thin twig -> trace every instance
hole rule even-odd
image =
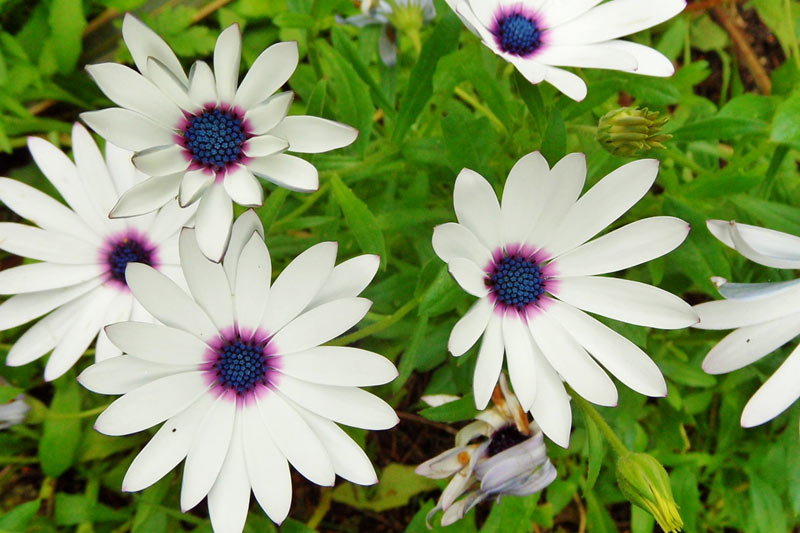
[[[578,509],[579,517],[579,533],[585,533],[587,525],[587,514],[582,502],[576,491],[573,495],[573,499],[575,502]]]
[[[445,424],[429,420],[419,415],[407,412],[397,411],[397,414],[399,418],[423,424],[431,426],[453,435],[457,434],[459,431]]]
[[[724,9],[719,6],[712,8],[712,12],[720,25],[728,32],[736,48],[748,69],[752,74],[757,85],[762,94],[767,95],[771,95],[771,81],[764,68],[761,64],[757,56],[750,46],[744,35]]]
[[[231,2],[233,0],[215,0],[210,2],[198,10],[192,18],[192,24],[197,23]]]
[[[108,8],[99,15],[90,21],[89,21],[83,31],[83,38],[93,33],[106,24],[115,18],[120,14],[118,10],[114,8]]]

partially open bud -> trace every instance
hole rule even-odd
[[[670,139],[671,135],[661,133],[661,129],[668,120],[669,116],[659,117],[659,112],[651,112],[646,108],[626,107],[611,111],[602,117],[599,122],[597,132],[597,140],[606,150],[615,155],[627,157],[633,157],[647,150],[658,148],[665,148],[662,143]]]
[[[643,453],[630,453],[619,458],[616,471],[619,488],[625,497],[634,504],[650,513],[665,532],[670,533],[680,531],[683,523],[674,500],[668,475],[662,465],[651,455]]]

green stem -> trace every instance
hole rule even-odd
[[[573,391],[572,391],[571,396],[573,400],[581,409],[585,416],[592,419],[619,456],[621,457],[627,455],[630,451],[614,432],[602,416],[592,404]]]
[[[329,187],[329,183],[325,183],[315,192],[304,199],[300,206],[290,213],[275,222],[270,232],[275,232],[275,228],[279,228],[289,222],[299,217],[314,205],[327,191]]]
[[[176,518],[181,521],[196,525],[206,525],[208,521],[190,514],[181,512],[175,509],[151,502],[146,501],[140,498],[137,504],[150,506],[160,511],[169,516]]]
[[[314,512],[306,524],[307,527],[311,529],[316,530],[327,513],[330,509],[332,500],[333,491],[329,488],[323,488],[321,491],[321,499]]]
[[[66,413],[58,413],[48,412],[47,418],[51,420],[78,419],[90,417],[99,414],[112,404],[108,403],[85,411]]]
[[[507,128],[497,116],[487,107],[482,103],[473,95],[464,90],[459,87],[455,87],[454,92],[458,97],[471,105],[474,109],[478,111],[491,121],[491,122],[499,132],[507,134],[508,132]]]
[[[764,198],[769,199],[775,184],[777,173],[782,163],[789,151],[789,146],[780,143],[775,149],[763,182]]]
[[[419,298],[414,298],[399,309],[395,313],[380,321],[363,328],[353,333],[329,342],[328,345],[337,346],[347,345],[379,332],[391,326],[400,320],[415,308],[419,302]]]
[[[0,465],[19,464],[33,464],[38,462],[38,458],[34,457],[27,457],[5,456],[0,456]]]
[[[791,37],[789,45],[792,50],[792,55],[799,70],[800,68],[800,46],[796,37],[793,12],[791,2],[791,0],[784,0],[784,6],[786,13],[786,22],[789,27]]]
[[[367,156],[359,162],[349,166],[344,166],[320,171],[320,181],[329,178],[334,174],[336,174],[343,178],[349,174],[356,173],[362,170],[374,167],[386,161],[395,157],[400,151],[396,149],[390,149],[388,150],[380,150],[373,154]]]
[[[707,171],[703,167],[681,152],[671,146],[667,146],[666,151],[669,157],[676,161],[678,163],[689,168],[694,171],[698,173],[704,173]]]

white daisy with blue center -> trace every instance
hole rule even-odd
[[[126,14],[121,31],[139,72],[123,65],[108,63],[91,65],[86,68],[103,92],[120,107],[82,113],[81,118],[92,128],[113,143],[135,152],[133,160],[136,167],[153,178],[125,192],[109,215],[116,218],[148,213],[177,197],[182,206],[198,203],[196,227],[200,248],[213,261],[220,261],[230,236],[233,213],[232,202],[247,206],[261,206],[265,197],[259,177],[293,191],[309,192],[319,187],[318,170],[309,162],[284,152],[315,153],[324,152],[349,145],[357,138],[357,130],[344,124],[312,116],[287,116],[294,95],[291,91],[274,94],[286,83],[298,64],[297,42],[283,42],[272,45],[259,55],[242,81],[238,83],[242,43],[239,25],[232,25],[221,33],[216,43],[213,60],[214,70],[204,61],[196,61],[187,76],[177,57],[162,39],[135,17]]]
[[[235,221],[230,244],[221,264],[209,260],[200,251],[193,229],[184,229],[179,242],[181,263],[189,289],[189,294],[149,265],[129,265],[126,278],[136,299],[164,325],[128,321],[106,327],[107,335],[125,355],[89,367],[78,377],[81,384],[99,394],[122,394],[96,421],[95,428],[106,435],[127,435],[164,423],[131,465],[123,481],[123,491],[140,491],[156,482],[185,459],[180,507],[186,512],[207,496],[213,530],[240,533],[245,525],[251,493],[272,520],[280,524],[289,513],[292,491],[289,465],[315,484],[332,486],[336,475],[365,486],[378,481],[368,456],[336,423],[372,430],[389,429],[399,421],[393,409],[382,400],[358,387],[386,384],[398,375],[390,360],[363,349],[323,345],[358,324],[372,304],[359,296],[376,274],[380,258],[366,254],[335,265],[337,245],[329,241],[311,247],[292,261],[272,284],[270,258],[258,216],[250,210]]]
[[[574,100],[582,100],[587,94],[586,84],[580,77],[559,67],[581,67],[617,70],[652,76],[668,77],[675,72],[670,60],[652,48],[618,38],[650,28],[679,14],[685,8],[686,0],[658,0],[653,2],[640,0],[492,0],[446,0],[470,30],[482,39],[483,43],[498,55],[514,65],[527,80],[535,84],[546,81]]]
[[[636,221],[590,241],[634,205],[653,186],[658,170],[658,160],[643,160],[626,164],[604,178],[579,199],[586,177],[586,156],[577,153],[566,156],[551,169],[538,151],[524,156],[510,171],[500,204],[491,185],[477,173],[466,168],[457,177],[454,190],[454,207],[459,222],[436,226],[433,236],[434,251],[447,265],[458,285],[479,299],[453,329],[447,346],[455,357],[464,354],[483,336],[474,373],[474,398],[479,410],[486,406],[502,369],[505,352],[511,382],[524,410],[529,410],[546,435],[563,447],[568,446],[572,414],[562,378],[582,397],[599,405],[612,406],[617,403],[617,388],[600,365],[634,390],[649,396],[665,396],[667,391],[663,376],[653,361],[636,345],[585,313],[589,312],[637,325],[670,329],[689,327],[698,321],[695,311],[678,297],[645,283],[600,276],[635,266],[668,253],[683,242],[691,227],[681,219],[661,216]]]

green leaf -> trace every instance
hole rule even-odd
[[[492,505],[491,511],[486,521],[480,531],[483,533],[499,533],[511,531],[531,531],[531,517],[535,511],[540,497],[540,493],[536,493],[532,495],[523,497],[510,497],[502,498],[499,502]]]
[[[754,474],[749,475],[750,483],[750,497],[752,504],[752,517],[756,527],[755,531],[759,533],[783,533],[789,531],[786,519],[787,515],[779,495],[770,483],[762,479]]]
[[[344,214],[345,219],[361,249],[366,253],[376,254],[381,256],[384,269],[386,264],[386,249],[383,235],[376,219],[365,203],[356,196],[352,191],[338,176],[334,175],[331,180],[332,191]]]
[[[515,70],[514,79],[519,94],[526,106],[534,122],[538,134],[544,136],[548,122],[548,112],[545,106],[543,97],[539,86],[529,83],[519,72]]]
[[[24,390],[16,387],[8,386],[0,386],[0,405],[7,403],[15,399],[19,395],[24,392]]]
[[[264,228],[265,234],[269,232],[271,227],[275,221],[285,200],[289,194],[289,190],[282,188],[278,188],[271,192],[263,205],[257,212]]]
[[[59,71],[65,74],[74,70],[82,49],[82,32],[86,25],[83,9],[83,2],[74,0],[52,0],[50,6],[49,20],[53,42],[57,43],[53,50],[58,64]]]
[[[313,29],[316,20],[311,16],[306,14],[287,12],[289,11],[280,13],[273,19],[273,23],[277,26],[283,28]]]
[[[327,93],[327,80],[321,79],[315,86],[308,101],[305,114],[312,116],[322,116],[325,108]]]
[[[477,531],[474,518],[475,513],[474,510],[469,512],[465,517],[451,525],[442,527],[440,524],[441,514],[441,510],[431,520],[431,528],[426,523],[427,514],[431,512],[434,507],[434,502],[429,500],[418,510],[405,530],[405,533],[474,533]]]
[[[41,503],[40,499],[35,500],[20,504],[0,517],[0,531],[12,533],[21,533],[28,530],[28,525],[37,513]]]
[[[672,132],[675,141],[682,142],[701,140],[729,140],[744,136],[765,135],[768,129],[768,124],[764,121],[745,118],[721,116],[703,119],[685,125]]]
[[[392,383],[392,388],[394,392],[399,391],[417,367],[417,355],[423,343],[426,339],[426,335],[428,323],[428,316],[423,314],[418,317],[414,332],[410,341],[401,356],[398,371],[399,375]]]
[[[589,459],[588,462],[588,469],[584,491],[585,492],[592,490],[598,478],[606,452],[604,440],[596,423],[588,416],[584,415],[584,419],[587,429],[587,447]]]
[[[681,517],[684,523],[684,530],[688,532],[693,531],[698,531],[698,516],[702,506],[695,466],[686,464],[678,467],[673,470],[670,475],[670,480],[675,501],[678,506]]]
[[[305,525],[305,524],[294,519],[289,518],[283,522],[280,527],[280,533],[314,533],[315,530]]]
[[[431,407],[421,410],[419,414],[429,420],[450,423],[473,419],[477,413],[472,392],[459,399],[436,407]]]
[[[772,130],[769,139],[775,142],[789,144],[796,148],[800,147],[800,92],[794,91],[788,99],[781,103],[776,110],[772,125]]]
[[[544,137],[541,148],[541,152],[548,161],[551,167],[555,165],[566,153],[566,127],[562,115],[558,109],[553,109]]]
[[[675,382],[691,387],[709,388],[715,386],[717,381],[714,376],[707,374],[698,366],[681,361],[673,357],[666,357],[659,360],[659,365],[665,375]]]
[[[587,491],[585,495],[587,510],[586,518],[587,520],[587,531],[594,533],[618,533],[618,530],[608,511],[598,499],[595,491]]]
[[[160,504],[170,491],[171,481],[170,476],[166,476],[158,482],[144,491],[139,498],[137,504],[132,527],[132,533],[163,533],[167,531],[168,521],[168,515],[155,504]]]
[[[411,497],[417,494],[437,488],[436,481],[416,474],[413,467],[392,463],[383,469],[379,476],[380,480],[376,487],[367,488],[349,483],[342,483],[333,490],[333,500],[357,509],[364,509],[379,512],[407,505]]]
[[[797,235],[800,234],[800,208],[793,206],[775,202],[763,200],[749,196],[742,195],[738,195],[730,199],[733,204],[742,209],[757,219],[758,222],[765,226],[775,230],[787,232]],[[723,274],[723,277],[729,278],[730,277]]]
[[[76,453],[82,437],[80,418],[52,418],[48,417],[45,421],[42,438],[39,444],[39,458],[43,472],[49,477],[58,477],[73,465],[76,457]],[[51,415],[75,413],[79,411],[81,402],[78,384],[71,372],[55,382],[55,393],[49,411]]]

